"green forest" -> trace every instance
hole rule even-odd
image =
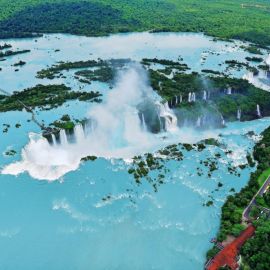
[[[204,32],[210,35],[226,39],[235,38],[249,41],[262,45],[260,46],[270,45],[270,2],[266,0],[247,1],[233,0],[139,0],[134,1],[124,0],[18,0],[11,1],[7,0],[0,0],[0,38],[17,37],[26,37],[30,36],[34,33],[42,33],[61,32],[84,35],[96,36],[119,32],[142,31],[148,30],[153,32],[166,31],[177,31]]]
[[[268,221],[261,221],[257,224],[257,228],[255,236],[251,239],[247,241],[247,242],[244,246],[241,252],[242,255],[245,263],[249,266],[249,269],[255,269],[253,270],[259,269],[257,270],[269,269],[270,261],[269,253],[270,247],[270,222]]]

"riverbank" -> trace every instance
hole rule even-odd
[[[258,228],[263,226],[270,227],[269,212],[265,207],[261,208],[259,203],[266,193],[269,185],[269,174],[266,178],[266,172],[268,172],[270,167],[269,155],[270,145],[270,126],[262,134],[263,138],[254,146],[254,157],[257,163],[257,169],[251,176],[247,186],[243,188],[240,192],[234,195],[230,195],[222,208],[221,222],[220,229],[218,233],[217,241],[220,242],[224,241],[228,236],[233,235],[236,237],[240,235],[246,223],[247,222],[251,222]],[[261,269],[260,264],[267,265],[267,258],[262,254],[267,254],[267,247],[258,249],[257,246],[252,247],[249,242],[253,242],[257,239],[255,235],[255,239],[250,239],[240,252],[243,256],[245,262],[252,263],[252,270]],[[215,247],[207,252],[208,259],[212,258],[218,253],[218,249]],[[270,230],[265,232],[265,237],[270,237]],[[257,255],[253,258],[249,258],[250,254]],[[255,248],[257,252],[254,252]]]

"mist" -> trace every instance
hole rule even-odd
[[[139,65],[133,64],[126,69],[119,72],[114,89],[110,92],[103,103],[91,105],[87,117],[90,120],[83,130],[83,126],[76,126],[74,134],[75,138],[72,143],[68,143],[66,137],[58,144],[50,144],[42,135],[34,134],[29,135],[30,141],[22,151],[22,160],[6,166],[2,171],[3,174],[8,174],[17,175],[24,172],[28,172],[33,178],[52,181],[60,178],[68,172],[76,170],[79,166],[82,158],[90,155],[108,159],[115,158],[130,159],[137,155],[155,151],[169,144],[182,142],[193,143],[210,136],[213,137],[217,136],[217,132],[205,131],[199,132],[192,128],[178,128],[178,120],[175,114],[167,105],[162,103],[161,99],[150,86],[146,71]],[[60,134],[63,138],[64,131]]]

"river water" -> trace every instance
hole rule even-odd
[[[96,82],[90,85],[82,84],[73,78],[74,71],[65,72],[66,78],[43,80],[35,78],[36,72],[59,61],[73,61],[93,59],[129,58],[139,62],[143,57],[176,60],[180,57],[195,71],[206,69],[225,70],[224,60],[236,59],[242,62],[249,54],[240,48],[241,42],[215,42],[209,37],[199,34],[159,34],[139,33],[97,38],[91,38],[66,35],[47,35],[38,39],[6,40],[17,49],[30,49],[32,53],[10,57],[0,65],[4,69],[0,73],[1,88],[10,92],[43,83],[64,83],[74,89],[99,90],[103,95],[103,103],[97,104],[76,101],[68,102],[62,106],[49,111],[37,111],[37,118],[48,124],[67,113],[78,119],[88,116],[96,119],[99,127],[88,137],[72,144],[53,146],[40,137],[40,129],[28,119],[32,117],[26,112],[9,112],[0,114],[0,127],[4,130],[4,124],[10,124],[7,133],[0,133],[0,165],[2,169],[0,176],[0,269],[49,269],[53,270],[116,269],[166,269],[170,270],[179,269],[195,270],[203,269],[206,252],[211,245],[209,241],[218,231],[221,207],[232,188],[238,191],[247,183],[252,168],[236,169],[236,174],[229,174],[228,167],[246,164],[246,154],[251,151],[258,137],[246,135],[250,130],[258,134],[270,125],[270,118],[264,118],[249,122],[234,122],[221,129],[203,131],[185,128],[181,130],[172,128],[161,134],[153,135],[142,128],[136,113],[136,106],[146,97],[157,103],[160,99],[147,84],[147,74],[142,74],[139,68],[130,67],[120,76],[113,87],[103,83]],[[184,142],[194,143],[208,137],[219,139],[222,147],[208,146],[201,152],[195,149],[189,151],[183,149],[184,161],[165,160],[165,182],[156,192],[145,178],[139,186],[128,172],[131,158],[135,155],[155,151],[169,144]],[[218,169],[209,177],[207,168],[203,162],[216,160]],[[80,158],[87,154],[95,154],[99,159],[80,164]],[[27,62],[16,74],[12,65],[20,60]],[[230,70],[231,76],[242,77],[247,71]],[[11,149],[17,152],[13,157],[5,154]],[[208,207],[204,206],[211,199],[215,205]],[[152,171],[153,176],[159,172]],[[218,188],[219,181],[223,186]],[[19,123],[21,127],[14,127]]]

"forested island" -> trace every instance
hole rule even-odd
[[[67,101],[72,100],[89,101],[96,102],[100,102],[99,98],[101,95],[97,92],[79,92],[71,91],[71,88],[64,85],[38,85],[36,86],[25,90],[20,92],[15,92],[9,96],[4,95],[0,95],[0,112],[14,111],[19,110],[19,111],[23,110],[26,106],[32,109],[39,108],[45,110],[49,110],[57,107],[62,105]]]

